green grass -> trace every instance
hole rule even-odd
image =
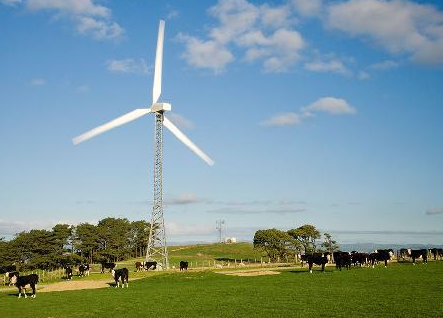
[[[337,271],[333,268],[328,268],[324,274],[315,269],[313,274],[309,274],[306,268],[282,269],[280,275],[247,277],[229,276],[208,271],[202,272],[163,273],[132,282],[129,289],[108,288],[92,290],[40,293],[36,299],[17,299],[16,292],[0,293],[0,318],[18,317],[126,317],[274,317],[443,317],[443,261],[413,266],[409,264],[390,264],[387,269],[382,266],[375,268],[354,268],[350,270]]]

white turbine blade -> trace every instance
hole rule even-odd
[[[214,161],[201,150],[185,135],[170,121],[165,117],[164,116],[163,123],[166,128],[167,128],[181,141],[190,149],[195,153],[203,160],[208,164],[212,166],[213,164],[214,166]]]
[[[97,127],[87,132],[72,139],[73,143],[75,145],[87,140],[107,131],[127,123],[145,115],[152,111],[149,107],[148,109],[137,109],[133,111],[115,119],[103,125]]]
[[[163,43],[164,41],[164,30],[165,22],[164,20],[160,20],[158,34],[158,38],[156,51],[155,64],[154,74],[153,91],[153,100],[152,102],[153,104],[157,102],[160,96],[161,92],[162,70]]]

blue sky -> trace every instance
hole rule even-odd
[[[94,222],[106,216],[125,217],[131,220],[150,219],[153,181],[153,116],[147,116],[76,146],[72,145],[71,138],[136,108],[149,107],[151,103],[154,57],[159,19],[166,19],[162,101],[173,104],[169,118],[217,163],[209,167],[166,130],[164,138],[164,181],[165,219],[170,241],[216,240],[215,220],[226,219],[225,235],[251,240],[255,229],[275,227],[288,230],[310,222],[325,231],[330,231],[343,242],[416,243],[443,244],[443,204],[443,124],[443,7],[440,2],[363,0],[337,1],[304,0],[272,1],[223,0],[217,1],[159,1],[27,0],[0,0],[0,236],[9,236],[17,231],[50,226],[57,222]]]

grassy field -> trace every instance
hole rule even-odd
[[[17,299],[16,290],[0,293],[0,317],[105,317],[109,316],[132,317],[290,317],[443,317],[443,261],[413,266],[411,263],[392,264],[387,268],[354,268],[349,271],[338,271],[329,267],[324,274],[319,271],[309,274],[306,268],[280,269],[280,275],[242,277],[230,276],[209,271],[196,272],[154,273],[145,278],[130,283],[130,289],[105,288],[101,289],[43,293],[38,294],[36,299]]]

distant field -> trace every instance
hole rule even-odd
[[[0,293],[0,317],[115,317],[292,317],[443,317],[443,260],[414,266],[409,263],[393,263],[387,268],[380,266],[376,268],[354,268],[350,270],[337,271],[333,268],[328,268],[324,274],[319,271],[309,274],[306,268],[278,269],[278,275],[239,277],[220,274],[211,271],[193,272],[153,273],[146,278],[130,282],[130,289],[117,289],[109,287],[101,289],[43,293],[38,294],[36,299],[17,299],[16,290]]]

